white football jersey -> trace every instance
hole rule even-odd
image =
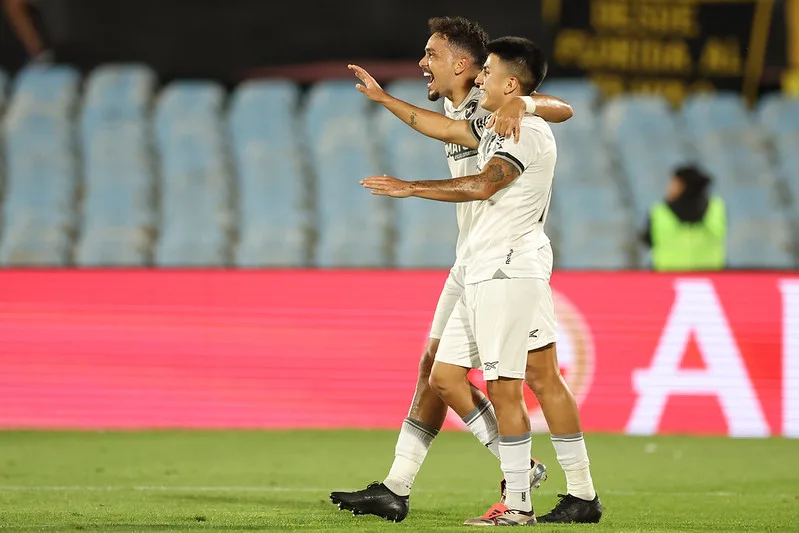
[[[466,264],[466,283],[475,283],[497,277],[549,279],[551,266],[538,259],[539,249],[549,243],[544,228],[550,204],[557,152],[554,136],[548,124],[539,117],[525,115],[522,121],[519,142],[507,139],[486,128],[488,116],[469,121],[472,132],[480,142],[477,152],[477,172],[481,172],[488,162],[495,157],[503,159],[518,168],[521,174],[509,185],[484,201],[469,202],[471,220],[463,256],[458,258]]]
[[[447,161],[452,178],[464,177],[477,174],[477,150],[448,142],[445,146]],[[454,120],[473,120],[480,119],[490,114],[479,105],[480,95],[480,89],[475,86],[464,100],[459,107],[455,108],[449,99],[444,100],[444,112],[447,117]],[[466,252],[466,242],[471,221],[471,202],[458,202],[456,206],[456,210],[459,232],[456,248],[456,266],[462,262],[462,257]]]

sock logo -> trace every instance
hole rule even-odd
[[[521,495],[521,500],[522,502],[526,502],[527,500],[527,494],[526,492],[522,492]]]

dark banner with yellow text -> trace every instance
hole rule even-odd
[[[773,64],[784,61],[784,44],[781,53],[776,41],[785,34],[771,29],[782,20],[783,3],[768,0],[544,0],[543,13],[552,41],[553,76],[589,75],[609,96],[626,91],[662,93],[675,104],[693,91],[737,90],[750,99],[756,98],[767,71]]]

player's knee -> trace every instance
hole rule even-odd
[[[533,392],[538,397],[554,392],[565,386],[555,357],[548,353],[549,346],[539,351],[531,351],[528,356],[528,362],[526,367],[525,380],[528,386]]]
[[[454,375],[450,372],[447,372],[445,367],[438,365],[433,365],[428,379],[428,383],[431,389],[441,397],[446,398],[451,392],[457,388],[458,382]]]
[[[440,373],[435,371],[435,369],[432,369],[429,375],[428,380],[428,384],[431,389],[442,398],[445,396],[447,388],[446,380]]]
[[[496,410],[501,410],[506,406],[514,408],[523,400],[523,388],[520,380],[516,379],[509,379],[499,378],[501,379],[489,381],[487,385],[490,400],[494,405]]]

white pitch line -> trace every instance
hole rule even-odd
[[[162,492],[258,492],[267,493],[290,492],[313,493],[329,493],[332,488],[268,486],[174,486],[152,485],[62,486],[35,486],[13,485],[0,485],[0,492],[100,492],[123,491]],[[600,493],[619,496],[666,496],[695,497],[700,496],[723,497],[750,497],[778,498],[782,497],[795,498],[798,494],[750,493],[745,494],[725,491],[698,492],[665,492],[604,490]],[[497,490],[480,489],[476,490],[449,490],[445,493],[467,494],[472,493],[493,493]],[[417,489],[413,492],[432,493],[442,494],[442,490],[422,489]],[[533,494],[551,495],[557,492],[538,489]],[[345,488],[337,490],[347,491],[360,489]]]

